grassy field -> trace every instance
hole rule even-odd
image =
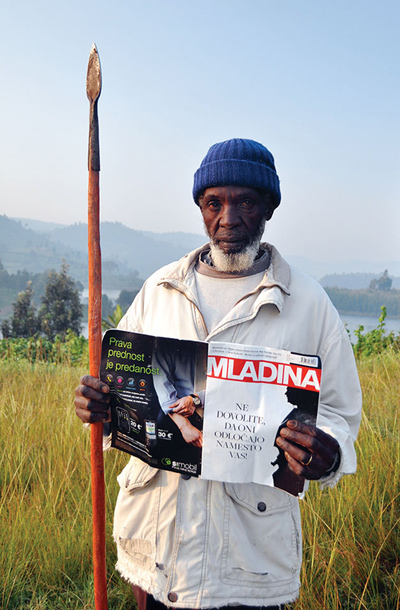
[[[80,374],[79,369],[60,365],[16,363],[2,361],[0,373],[0,433],[2,450],[0,460],[0,509],[1,539],[0,562],[0,608],[4,609],[94,609],[92,594],[89,435],[76,418],[73,409],[73,391]],[[364,395],[364,413],[357,447],[359,466],[357,474],[341,481],[335,489],[321,492],[314,483],[302,505],[304,537],[304,560],[301,597],[295,610],[347,609],[400,610],[400,472],[399,413],[400,357],[388,352],[382,355],[359,360],[359,369]],[[130,589],[114,571],[115,551],[111,536],[112,513],[117,491],[116,475],[128,458],[123,453],[112,451],[105,455],[107,494],[107,548],[110,609],[128,609],[134,607]]]

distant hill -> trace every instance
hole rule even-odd
[[[0,259],[7,270],[12,273],[25,269],[32,273],[38,273],[52,268],[59,269],[63,259],[69,264],[71,276],[87,286],[87,225],[82,223],[71,225],[63,225],[24,218],[13,219],[0,215]],[[133,230],[117,222],[103,222],[101,226],[101,240],[103,264],[103,284],[105,289],[132,289],[132,278],[146,278],[159,267],[178,259],[191,250],[205,243],[207,237],[199,234],[178,232],[160,233]],[[385,263],[361,261],[328,262],[296,255],[289,255],[282,251],[286,259],[294,266],[320,280],[323,286],[356,289],[368,288],[370,280],[381,275],[386,267],[393,280],[393,288],[400,288],[400,261],[389,261]],[[361,270],[365,272],[355,273]]]
[[[322,277],[319,281],[323,287],[351,289],[352,290],[357,290],[368,289],[372,280],[377,279],[383,273],[384,269],[383,268],[381,273],[353,273],[329,274]],[[392,287],[395,289],[400,289],[400,277],[395,277],[389,274],[389,276],[392,280]]]
[[[82,223],[66,226],[27,219],[11,219],[5,216],[0,216],[0,259],[7,271],[11,274],[24,269],[31,273],[38,273],[52,269],[59,269],[64,258],[69,265],[71,276],[87,286],[87,225]],[[162,234],[132,230],[120,223],[101,222],[101,242],[103,266],[103,288],[108,289],[135,289],[139,278],[145,279],[158,268],[181,257],[189,251],[206,242],[205,236],[178,232]]]
[[[310,259],[297,255],[291,255],[282,251],[285,258],[291,265],[317,279],[322,283],[328,275],[329,278],[337,278],[337,282],[340,277],[347,276],[351,277],[356,276],[369,275],[372,277],[379,277],[385,269],[388,269],[391,277],[395,276],[400,278],[400,259],[397,261],[376,261],[372,260],[368,261],[357,260],[335,261],[325,261],[318,258]],[[353,278],[357,281],[357,277]]]
[[[386,308],[388,317],[396,318],[400,318],[400,291],[392,289],[388,291],[372,290],[365,289],[353,290],[334,287],[336,288],[326,288],[327,293],[340,314],[363,315],[379,317],[381,313],[381,308],[384,304]]]
[[[188,252],[201,245],[207,241],[205,237],[197,234],[173,233],[160,234],[137,231],[129,228],[118,222],[102,222],[101,227],[101,242],[102,254],[106,260],[112,260],[120,269],[129,270],[137,270],[140,277],[146,278],[157,269],[171,262],[180,258]],[[82,252],[87,253],[87,224],[77,224],[62,228],[52,230],[49,234],[50,239],[63,245],[72,244]]]
[[[39,233],[17,221],[4,216],[0,216],[0,258],[6,270],[10,273],[25,270],[31,273],[40,273],[47,270],[60,268],[64,258],[74,270],[73,277],[80,280],[84,276],[87,262],[84,255],[70,245],[57,244],[52,242],[47,233]]]

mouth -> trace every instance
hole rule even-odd
[[[249,237],[246,235],[222,235],[217,237],[213,240],[215,245],[219,247],[223,251],[227,253],[235,253],[239,252],[246,247],[249,243]]]

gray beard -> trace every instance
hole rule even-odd
[[[265,219],[261,224],[257,232],[253,237],[250,243],[237,253],[224,253],[219,247],[217,243],[210,238],[210,255],[214,266],[216,270],[229,273],[245,271],[250,268],[253,264],[259,251],[261,240],[264,231],[265,223]]]

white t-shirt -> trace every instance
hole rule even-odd
[[[203,257],[198,262],[195,269],[195,276],[196,286],[200,309],[204,319],[209,334],[215,327],[244,296],[256,288],[261,281],[264,274],[269,265],[270,259],[269,253],[265,252],[260,258],[256,260],[251,268],[243,272],[237,273],[232,273],[218,272],[210,263],[208,253],[203,253]]]

